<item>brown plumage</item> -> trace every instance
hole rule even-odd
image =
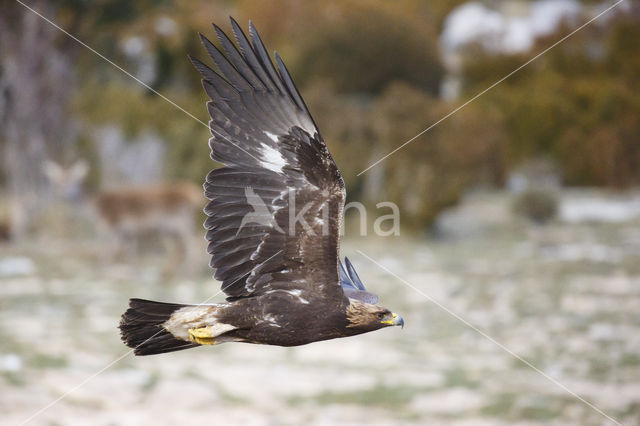
[[[227,302],[209,305],[177,305],[133,299],[120,324],[123,340],[140,355],[173,351],[204,344],[216,344],[230,341],[287,346],[300,345],[322,340],[351,336],[389,326],[404,324],[402,318],[377,305],[377,296],[367,292],[348,259],[346,271],[339,260],[339,234],[346,194],[342,177],[293,81],[277,53],[274,66],[254,26],[250,24],[250,41],[232,18],[231,23],[239,50],[219,27],[214,27],[226,56],[202,35],[203,44],[219,70],[219,74],[193,57],[192,62],[202,75],[204,88],[211,99],[207,106],[211,118],[210,127],[213,136],[209,141],[212,158],[226,166],[208,173],[205,184],[205,195],[210,201],[205,209],[208,251],[212,256],[211,265],[227,296]]]

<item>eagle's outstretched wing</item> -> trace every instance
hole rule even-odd
[[[211,118],[209,125],[213,136],[209,141],[211,157],[226,166],[208,173],[205,185],[205,195],[210,201],[205,210],[208,217],[205,223],[212,267],[216,268],[215,278],[222,281],[222,289],[232,299],[264,294],[272,290],[286,290],[306,301],[304,294],[343,298],[338,272],[338,243],[345,198],[345,187],[338,169],[282,60],[276,53],[274,66],[254,26],[250,23],[249,40],[235,21],[230,19],[239,50],[219,27],[214,27],[226,56],[202,35],[204,46],[219,69],[220,75],[195,58],[191,60],[203,76],[203,85],[211,100],[206,104]]]

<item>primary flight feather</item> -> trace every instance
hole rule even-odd
[[[346,259],[346,271],[339,259],[339,234],[346,194],[343,179],[287,69],[276,52],[274,66],[253,24],[249,23],[249,39],[235,21],[230,19],[238,48],[221,29],[213,25],[224,54],[205,37],[200,35],[205,48],[218,68],[218,73],[196,58],[190,58],[202,77],[203,86],[210,99],[208,103],[211,157],[225,166],[209,172],[204,186],[207,199],[205,229],[212,266],[226,296],[226,302],[207,305],[184,305],[131,299],[129,309],[123,314],[120,325],[122,340],[140,356],[232,341],[285,346],[301,345],[322,340],[355,335],[394,325],[404,325],[403,318],[378,305],[378,297],[366,291],[352,264]]]

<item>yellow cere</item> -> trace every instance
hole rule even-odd
[[[382,324],[386,324],[393,325],[398,317],[398,315],[394,313],[392,313],[392,318],[389,320],[381,321]]]

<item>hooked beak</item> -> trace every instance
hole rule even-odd
[[[401,326],[403,329],[404,325],[404,321],[403,318],[395,313],[392,313],[392,315],[391,319],[383,321],[380,322],[383,324],[397,326]]]

